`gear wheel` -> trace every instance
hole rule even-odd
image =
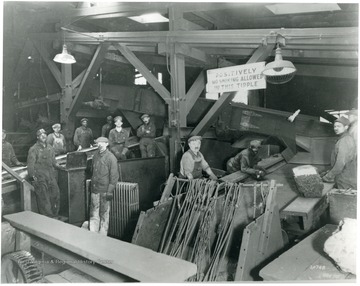
[[[38,265],[34,258],[29,252],[23,250],[3,255],[1,262],[1,283],[32,283],[39,282],[42,278],[42,273],[38,266]]]

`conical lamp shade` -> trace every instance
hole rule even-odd
[[[282,60],[281,49],[277,47],[276,51],[275,60],[272,62],[268,63],[262,73],[262,74],[266,76],[266,80],[271,83],[276,84],[282,84],[287,82],[291,80],[294,76],[296,72],[296,68],[290,61]]]
[[[71,64],[76,63],[76,61],[74,57],[68,53],[67,48],[67,47],[64,43],[62,53],[55,56],[53,60],[56,62],[64,64]]]

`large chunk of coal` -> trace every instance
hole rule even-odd
[[[317,169],[310,165],[303,165],[305,166],[300,166],[293,169],[295,182],[299,191],[304,197],[308,197],[312,198],[321,197],[324,186],[321,178],[317,171]]]

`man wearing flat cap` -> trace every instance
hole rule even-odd
[[[251,140],[248,148],[243,150],[234,157],[230,158],[227,163],[227,172],[232,173],[240,171],[253,177],[256,179],[260,179],[264,177],[266,173],[265,169],[257,165],[260,160],[261,160],[258,155],[258,152],[261,147],[261,140]]]
[[[350,125],[348,130],[349,134],[353,137],[357,147],[357,127],[358,115],[358,111],[356,110],[349,110],[351,111],[347,112],[349,123],[350,121]]]
[[[116,116],[114,120],[115,121],[115,125],[116,127],[110,131],[109,136],[109,144],[110,150],[115,156],[118,160],[123,160],[127,159],[126,154],[128,152],[129,140],[128,140],[130,135],[128,131],[123,128],[122,127],[123,124],[121,116]]]
[[[113,154],[107,149],[109,142],[108,138],[104,137],[100,137],[95,141],[98,145],[98,149],[93,156],[92,167],[91,192],[90,220],[89,225],[90,231],[97,232],[104,235],[107,235],[109,222],[110,202],[113,198],[113,193],[117,182],[119,178],[117,160]]]
[[[180,175],[185,178],[190,179],[188,180],[202,178],[203,176],[202,172],[205,171],[209,176],[213,180],[217,180],[217,178],[204,158],[204,157],[200,151],[201,143],[201,136],[193,136],[188,139],[188,144],[190,149],[184,153],[181,159],[180,164]]]
[[[151,157],[155,157],[155,153],[156,147],[155,143],[156,129],[155,125],[151,120],[149,115],[148,114],[144,114],[140,117],[144,124],[141,125],[137,130],[137,135],[140,139],[139,146],[140,144],[141,157],[144,158]]]
[[[342,189],[346,189],[351,188],[357,190],[357,184],[356,147],[355,142],[351,135],[348,132],[348,130],[350,123],[348,119],[344,117],[341,117],[334,121],[334,130],[335,134],[339,137],[335,145],[335,147],[331,155],[331,169],[321,174],[323,182],[331,183],[335,182],[335,188]]]
[[[93,142],[93,135],[92,130],[88,127],[87,126],[88,122],[88,118],[82,118],[80,122],[81,122],[81,126],[76,129],[74,135],[74,144],[79,152],[82,149],[91,147]]]
[[[56,156],[58,155],[65,154],[66,152],[66,141],[64,135],[60,133],[61,128],[61,124],[59,123],[57,123],[51,126],[54,132],[48,135],[47,138],[47,144],[53,147]]]
[[[107,138],[109,137],[109,133],[112,128],[113,130],[113,117],[109,115],[106,119],[107,123],[104,125],[102,127],[101,137],[105,137]]]
[[[66,168],[61,166],[56,162],[54,149],[49,145],[46,144],[47,135],[44,129],[39,129],[36,133],[37,137],[37,141],[29,150],[27,161],[29,179],[33,184],[37,202],[39,213],[51,217],[57,217],[59,212],[60,194],[59,188],[56,179],[55,168],[63,170]]]
[[[11,167],[20,166],[25,166],[25,164],[19,161],[16,156],[12,144],[5,140],[7,132],[3,129],[2,132],[2,162],[4,162],[7,166]]]

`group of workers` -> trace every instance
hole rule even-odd
[[[123,123],[123,119],[121,115],[114,118],[111,116],[106,117],[107,123],[102,127],[101,136],[109,139],[109,148],[118,160],[123,160],[127,158],[129,143],[130,132],[122,127]],[[143,123],[137,130],[137,137],[140,139],[139,144],[142,158],[155,157],[155,153],[156,147],[155,143],[156,131],[156,126],[151,120],[150,115],[144,114],[140,117]],[[93,135],[92,131],[88,126],[88,119],[84,117],[81,121],[81,126],[76,129],[74,136],[74,143],[78,151],[84,148],[92,147],[93,139]],[[114,121],[115,127],[112,126]]]
[[[99,146],[93,157],[92,165],[91,200],[89,230],[107,235],[109,220],[110,204],[116,184],[119,178],[118,166],[117,161],[125,159],[128,148],[129,132],[122,128],[122,117],[118,116],[114,118],[115,128],[112,128],[112,116],[107,116],[107,124],[102,127],[102,136],[93,141]],[[66,152],[66,142],[64,136],[60,133],[61,127],[58,123],[52,126],[54,133],[47,135],[44,129],[39,129],[36,133],[37,141],[29,150],[27,161],[29,179],[33,184],[40,213],[47,216],[57,218],[59,213],[60,193],[56,177],[56,169],[61,170],[66,169],[55,161],[55,156]],[[357,111],[353,110],[348,113],[348,118],[340,117],[334,123],[334,133],[339,136],[331,157],[331,169],[321,174],[323,182],[334,182],[336,187],[340,189],[357,188],[356,182],[357,138]],[[189,150],[184,153],[180,162],[180,178],[195,179],[203,177],[203,171],[213,180],[217,179],[200,150],[202,137],[198,136],[193,136],[188,139]],[[228,160],[227,165],[227,172],[232,173],[239,171],[248,174],[256,179],[262,179],[267,171],[257,164],[260,160],[258,153],[262,142],[258,140],[252,140],[247,148]],[[150,116],[144,113],[141,117],[143,124],[137,129],[137,135],[140,139],[140,148],[142,157],[155,157],[155,125],[150,120]],[[88,119],[82,118],[80,127],[75,130],[74,142],[78,150],[92,146],[93,138],[91,129],[87,127]],[[10,143],[6,141],[6,131],[3,129],[2,154],[3,162],[10,166],[20,166],[25,165],[18,161]]]

